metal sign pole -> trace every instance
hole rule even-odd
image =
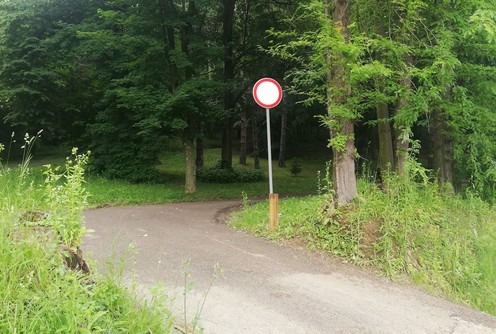
[[[273,185],[272,164],[272,160],[271,143],[271,139],[270,118],[270,112],[269,108],[266,108],[266,115],[267,133],[267,137],[268,157],[268,161],[269,181],[269,192],[271,195],[274,191],[273,190]]]
[[[278,220],[279,216],[278,214],[279,210],[278,205],[278,194],[274,193],[273,185],[272,162],[271,142],[270,119],[270,112],[269,108],[266,108],[267,128],[267,136],[268,158],[269,182],[269,231],[275,231],[278,225]]]

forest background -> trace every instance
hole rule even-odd
[[[263,116],[251,98],[251,88],[257,79],[267,76],[277,79],[286,91],[283,103],[273,110],[273,129],[280,166],[285,166],[286,159],[301,152],[331,145],[333,185],[337,204],[347,203],[356,197],[356,169],[363,168],[376,172],[395,171],[401,175],[408,169],[407,158],[412,155],[442,183],[451,184],[458,192],[469,192],[492,202],[496,195],[496,115],[496,4],[488,0],[450,1],[404,0],[375,1],[329,0],[276,1],[266,0],[165,0],[161,1],[97,0],[1,0],[0,7],[0,142],[15,146],[14,139],[20,144],[26,131],[32,134],[44,129],[39,145],[46,147],[65,145],[91,150],[91,171],[105,177],[125,179],[134,182],[160,182],[160,177],[155,167],[168,142],[180,138],[186,157],[185,192],[196,192],[196,169],[202,167],[205,142],[213,139],[223,143],[218,168],[229,169],[233,167],[233,150],[240,152],[240,164],[246,164],[246,155],[254,155],[256,169],[258,157],[265,155]]]

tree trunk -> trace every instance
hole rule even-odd
[[[393,138],[390,118],[389,113],[389,107],[387,102],[380,102],[376,107],[377,118],[378,140],[379,145],[378,150],[378,156],[379,178],[381,178],[381,172],[390,172],[394,171],[395,165],[394,155]],[[385,22],[382,20],[376,23],[377,28],[380,35],[386,38],[388,37],[384,26]],[[385,62],[387,60],[384,54],[378,52],[375,57],[378,61]],[[379,82],[378,87],[381,91],[381,93],[385,95],[384,88],[384,83]]]
[[[403,124],[395,120],[394,124],[394,128],[396,152],[396,172],[400,175],[404,175],[405,171],[405,165],[406,159],[408,155],[408,150],[410,141],[409,132],[409,125]],[[405,107],[409,104],[408,98],[406,96],[407,92],[410,91],[412,83],[409,75],[405,73],[402,78],[401,81],[404,91],[402,95],[397,102],[396,115],[398,115],[402,110]],[[407,66],[413,64],[413,59],[411,55],[407,55],[403,58]]]
[[[224,82],[226,86],[224,93],[224,109],[227,113],[227,118],[223,135],[221,163],[221,168],[232,168],[232,158],[233,150],[232,146],[233,140],[233,120],[232,116],[234,99],[230,85],[234,76],[233,45],[233,28],[235,0],[224,0],[223,17],[223,35],[224,57]]]
[[[195,155],[194,140],[186,136],[183,136],[183,143],[185,154],[186,169],[185,182],[185,192],[187,194],[196,192],[196,172]]]
[[[170,84],[170,89],[172,94],[175,95],[177,87],[179,83],[178,77],[179,79],[178,70],[176,64],[169,59],[172,59],[172,55],[176,48],[176,42],[175,33],[173,27],[167,24],[166,19],[167,15],[172,12],[175,13],[176,9],[174,4],[171,0],[167,0],[162,3],[161,10],[161,26],[163,31],[165,42],[166,50],[165,54],[167,55],[166,62],[169,67],[171,81]]]
[[[288,113],[286,107],[286,105],[283,105],[283,108],[281,118],[281,134],[280,138],[279,155],[279,167],[286,167],[286,160],[287,138],[287,127]]]
[[[354,125],[352,121],[347,119],[340,119],[341,131],[340,135],[345,135],[350,137],[346,142],[344,150],[333,148],[333,187],[335,194],[337,205],[340,205],[350,203],[358,195],[357,191],[355,169],[355,147],[353,138],[354,132]]]
[[[255,117],[253,117],[252,120],[252,130],[253,148],[254,164],[254,168],[256,169],[260,169],[259,151],[258,134],[257,122]]]
[[[433,170],[436,172],[439,183],[453,183],[453,143],[451,139],[447,134],[448,127],[447,126],[445,117],[441,111],[436,109],[432,112],[433,116],[432,118],[433,124],[431,131],[433,142]]]
[[[379,143],[379,167],[381,171],[385,172],[394,170],[394,151],[393,146],[391,126],[389,116],[389,109],[387,103],[382,103],[377,106],[378,135]]]
[[[404,175],[405,171],[405,167],[406,159],[408,155],[408,151],[410,139],[409,134],[406,129],[402,129],[398,127],[395,127],[396,149],[396,172],[400,175]],[[401,110],[402,107],[408,104],[408,101],[402,97],[398,103],[398,110]]]
[[[334,55],[343,59],[331,64],[332,71],[329,74],[329,84],[335,89],[329,90],[328,97],[328,105],[330,112],[329,116],[333,122],[330,124],[331,136],[331,140],[335,136],[341,136],[346,137],[344,147],[339,147],[333,146],[333,163],[332,170],[334,191],[336,203],[338,205],[346,204],[352,201],[357,195],[357,191],[355,169],[355,159],[354,126],[352,116],[348,117],[344,117],[341,115],[333,115],[331,109],[332,105],[340,105],[346,107],[347,100],[351,93],[351,87],[345,82],[346,69],[344,64],[346,55],[342,54]],[[327,6],[326,11],[327,16],[334,22],[345,43],[349,43],[350,37],[348,27],[350,19],[350,0],[328,0],[328,4],[333,3],[332,11]]]
[[[200,133],[197,139],[196,140],[196,168],[200,168],[204,166],[204,124],[202,121],[200,124]]]
[[[240,155],[239,162],[242,166],[247,164],[247,133],[248,129],[247,110],[246,108],[243,108],[239,107],[241,108],[240,119]]]

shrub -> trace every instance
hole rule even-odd
[[[302,171],[301,163],[300,163],[299,159],[293,157],[290,171],[293,176],[298,176]]]
[[[264,175],[260,170],[240,169],[229,168],[225,169],[220,168],[220,166],[215,166],[213,167],[202,167],[197,170],[197,176],[198,180],[203,182],[210,183],[246,183],[259,182],[264,180]]]

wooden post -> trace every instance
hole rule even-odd
[[[274,232],[277,228],[279,220],[278,219],[279,215],[278,202],[278,194],[270,193],[269,196],[269,231]]]

